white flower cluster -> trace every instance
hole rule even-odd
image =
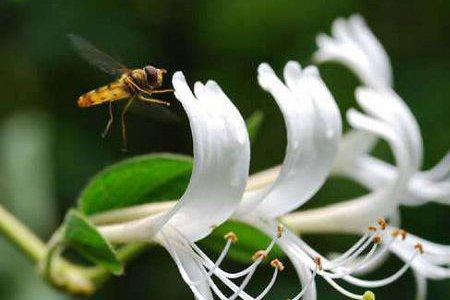
[[[428,171],[420,171],[423,149],[419,128],[414,117],[408,107],[392,88],[392,71],[386,52],[360,16],[352,16],[348,20],[337,19],[332,26],[332,36],[319,35],[317,39],[318,49],[314,56],[317,62],[338,61],[353,70],[364,84],[354,92],[361,111],[350,109],[346,114],[352,130],[342,137],[342,120],[336,102],[321,78],[318,69],[314,66],[303,68],[296,62],[287,62],[282,81],[267,63],[258,67],[258,80],[261,87],[272,95],[283,114],[287,131],[286,154],[282,165],[249,177],[250,147],[245,124],[239,112],[214,80],[204,84],[196,82],[192,93],[181,72],[174,73],[172,81],[176,96],[186,110],[192,130],[195,163],[190,183],[184,195],[172,208],[160,213],[120,224],[100,226],[100,231],[112,242],[121,243],[153,240],[165,247],[173,258],[183,278],[198,300],[214,299],[214,295],[222,299],[260,300],[269,292],[284,267],[280,260],[273,260],[274,274],[266,288],[257,296],[248,295],[245,289],[255,271],[275,244],[281,248],[297,271],[302,286],[290,299],[316,300],[315,277],[320,276],[339,292],[352,299],[374,299],[374,293],[355,294],[341,287],[335,280],[341,279],[353,285],[370,289],[386,285],[396,280],[411,267],[415,273],[418,285],[417,299],[426,299],[426,278],[441,279],[450,277],[450,247],[429,242],[407,233],[398,227],[400,222],[399,205],[419,205],[432,200],[450,204],[450,153],[434,168]],[[225,248],[216,261],[212,261],[194,242],[209,235],[214,228],[230,218],[252,225],[273,238],[268,247],[255,253],[253,264],[239,272],[227,272],[220,266],[231,246],[237,239],[233,233],[227,234]],[[291,213],[311,198],[331,174],[344,175],[368,187],[372,192],[359,198],[321,208]],[[353,233],[362,235],[361,239],[343,254],[328,258],[318,253],[297,235],[301,232]],[[354,276],[375,268],[390,251],[405,261],[405,265],[391,276],[378,280],[364,280]],[[370,152],[378,139],[383,139],[389,144],[395,159],[395,166],[371,156]],[[226,296],[216,284],[217,279],[231,291]],[[384,218],[389,218],[392,225],[388,225]]]

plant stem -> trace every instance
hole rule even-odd
[[[57,256],[53,264],[54,266],[50,274],[47,278],[51,284],[60,289],[75,295],[87,296],[91,295],[105,283],[112,275],[108,270],[100,266],[89,267],[77,265],[69,262]],[[149,242],[144,244],[131,244],[124,246],[117,251],[117,256],[121,262],[125,263],[131,260],[140,254],[145,249],[150,246]]]
[[[78,295],[89,295],[95,292],[106,280],[112,276],[110,272],[101,266],[89,267],[74,264],[58,256],[55,262],[55,266],[56,272],[51,274],[48,280],[57,287],[67,292]],[[32,261],[36,264],[40,264],[47,255],[47,245],[40,239],[28,228],[0,204],[0,231]],[[124,246],[117,251],[117,255],[119,260],[124,263],[128,262],[136,257],[145,249],[151,245],[149,242],[144,244],[131,244]]]
[[[114,223],[120,223],[139,219],[165,212],[172,208],[176,203],[176,201],[165,201],[161,202],[151,203],[127,207],[108,211],[94,215],[89,217],[90,221],[97,225],[100,225]]]
[[[0,231],[29,258],[34,262],[37,263],[45,256],[47,251],[45,243],[41,240],[30,230],[21,222],[9,212],[2,206],[0,204]]]

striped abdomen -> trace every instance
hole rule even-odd
[[[78,102],[78,107],[88,107],[94,105],[100,104],[106,102],[114,101],[129,97],[130,97],[130,94],[125,86],[121,80],[118,80],[108,85],[100,87],[85,94],[79,97]]]

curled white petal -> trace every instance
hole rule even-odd
[[[176,96],[186,110],[191,124],[194,146],[194,167],[190,183],[185,193],[170,214],[174,216],[168,221],[192,241],[203,237],[210,232],[212,228],[226,220],[237,209],[244,190],[248,174],[250,153],[249,141],[244,121],[238,111],[216,83],[210,80],[206,85],[199,83],[195,84],[196,99],[192,94],[181,72],[176,72],[172,78]]]
[[[445,179],[450,177],[450,150],[449,150],[439,163],[438,163],[431,169],[427,171],[422,172],[422,174],[423,178],[428,179],[433,181],[437,181]]]
[[[410,110],[404,102],[394,91],[390,90],[379,91],[363,87],[356,90],[356,99],[365,112],[382,120],[395,127],[405,140],[405,144],[411,157],[411,163],[417,170],[421,167],[423,152],[423,143],[418,124]]]
[[[334,174],[338,175],[342,175],[350,178],[361,184],[371,190],[377,190],[387,185],[395,179],[397,175],[397,171],[396,167],[378,158],[363,154],[354,157],[346,156],[343,150],[347,148],[342,146],[339,158],[337,160],[338,164],[334,166]],[[409,181],[406,194],[402,197],[401,202],[404,205],[420,205],[432,201],[450,205],[450,178],[431,177],[425,172],[416,172]]]
[[[188,188],[175,206],[166,213],[127,223],[98,228],[111,242],[123,242],[141,240],[147,241],[154,237],[164,225],[169,224],[174,227],[186,238],[191,241],[195,241],[209,234],[213,228],[228,219],[237,208],[242,197],[247,179],[250,159],[249,141],[245,123],[238,111],[216,83],[211,81],[204,85],[200,83],[195,84],[195,97],[190,90],[182,73],[177,71],[173,76],[173,85],[175,89],[175,95],[182,104],[185,109],[189,119],[193,138],[194,160],[194,167]]]
[[[358,164],[357,160],[371,152],[377,141],[377,137],[369,132],[351,129],[349,132],[345,133],[339,146],[338,154],[332,169],[333,174],[350,176],[356,173],[356,169],[358,168]],[[354,176],[356,177],[360,175],[360,174]]]
[[[285,213],[301,205],[311,197],[323,183],[328,175],[337,151],[341,136],[341,118],[335,101],[320,78],[316,68],[312,67],[301,70],[300,65],[294,62],[290,62],[285,67],[284,74],[286,85],[277,77],[268,64],[261,64],[258,70],[258,80],[263,89],[271,93],[280,108],[285,121],[287,132],[287,144],[285,158],[278,176],[274,183],[266,188],[245,194],[244,203],[241,212],[256,208],[260,214],[270,217],[275,217]]]
[[[319,48],[314,54],[314,58],[317,62],[336,61],[342,63],[354,72],[361,80],[367,86],[379,89],[383,89],[392,86],[392,71],[388,56],[380,43],[370,30],[361,16],[357,15],[353,15],[347,20],[340,18],[334,21],[332,28],[332,37],[322,34],[317,36],[316,42]]]
[[[373,133],[385,139],[389,143],[394,154],[398,170],[398,173],[395,182],[390,184],[397,189],[403,189],[410,177],[413,171],[410,162],[410,158],[408,150],[400,133],[394,128],[388,124],[358,112],[356,110],[350,109],[347,113],[347,118],[350,124],[355,128]]]

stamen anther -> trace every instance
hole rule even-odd
[[[368,231],[377,231],[377,228],[374,226],[369,226],[368,229]]]
[[[285,267],[284,266],[282,262],[278,259],[275,259],[270,262],[270,264],[271,266],[277,269],[281,272],[282,271],[283,271]]]
[[[255,261],[259,259],[264,260],[268,255],[268,253],[264,250],[260,250],[256,251],[252,257],[252,260]]]
[[[375,294],[371,291],[366,291],[363,295],[362,300],[375,300]]]
[[[237,235],[233,232],[228,232],[228,233],[224,235],[224,239],[231,241],[232,243],[236,243],[238,240]]]
[[[277,229],[277,237],[280,238],[281,238],[284,230],[284,225],[280,224],[278,224]]]
[[[322,261],[320,257],[315,257],[314,261],[317,267],[317,269],[321,271],[323,269],[322,262]]]
[[[376,235],[372,240],[373,243],[376,244],[381,244],[382,240],[382,237],[380,235]]]
[[[377,222],[379,225],[381,229],[381,230],[385,230],[388,224],[386,220],[383,218],[379,218]]]
[[[405,241],[407,234],[407,232],[405,230],[401,229],[396,229],[391,232],[391,236],[395,238],[399,236],[400,235],[403,241],[404,239]]]
[[[417,242],[414,247],[415,251],[416,250],[421,254],[425,253],[424,252],[423,245],[419,242]]]

